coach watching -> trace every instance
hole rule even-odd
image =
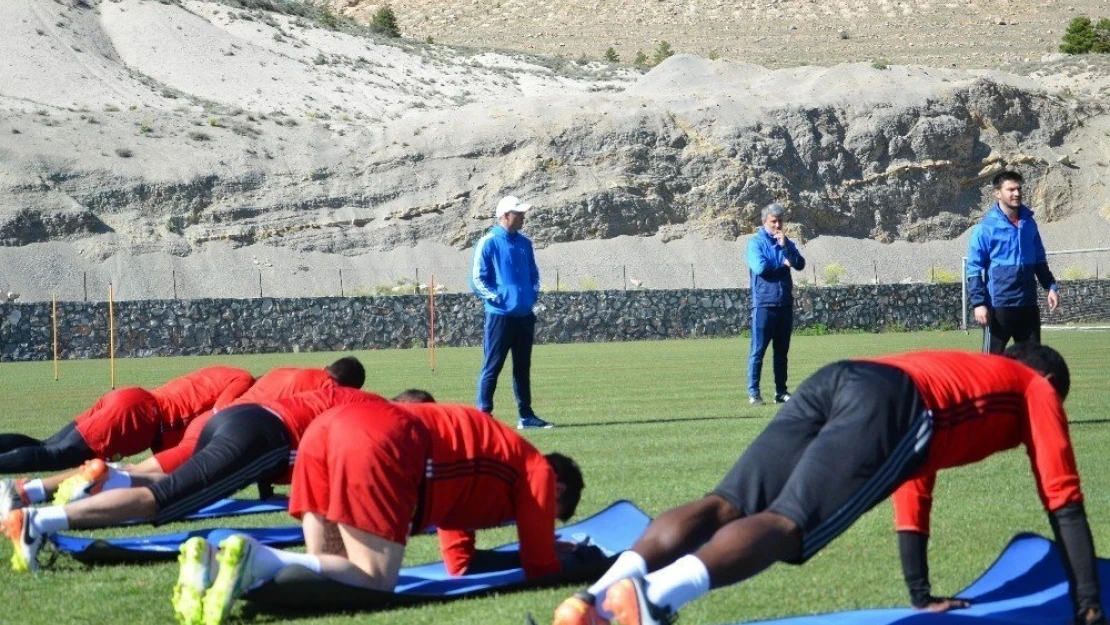
[[[1017,343],[1031,342],[1040,343],[1041,322],[1036,290],[1037,280],[1046,291],[1049,311],[1058,307],[1058,285],[1048,266],[1045,249],[1031,210],[1022,203],[1023,176],[1013,171],[1002,171],[992,179],[996,202],[989,207],[981,222],[974,228],[969,241],[966,269],[968,296],[976,321],[985,330],[983,350],[997,354],[1002,353],[1011,337]]]
[[[476,408],[491,414],[497,380],[510,350],[513,358],[513,381],[519,416],[518,429],[550,428],[555,425],[536,416],[531,406],[530,366],[536,320],[533,310],[539,291],[539,275],[531,240],[520,232],[530,205],[513,196],[501,198],[496,210],[496,224],[477,243],[474,252],[471,281],[472,290],[484,301],[485,315],[483,343],[484,360],[478,382]]]
[[[763,405],[760,387],[763,359],[769,344],[773,344],[773,366],[775,382],[775,403],[783,403],[791,398],[787,389],[788,355],[793,322],[793,305],[791,268],[800,271],[805,268],[805,260],[784,233],[784,209],[776,202],[764,207],[761,214],[762,226],[748,243],[747,251],[752,297],[751,345],[749,360],[749,402],[753,405]]]

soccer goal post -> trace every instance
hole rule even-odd
[[[1063,268],[1057,267],[1053,272],[1057,280],[1065,280],[1100,279],[1100,270],[1104,275],[1110,267],[1110,263],[1106,257],[1106,253],[1110,252],[1110,247],[1091,248],[1051,251],[1046,252],[1046,256],[1053,257],[1070,257],[1075,260]],[[962,285],[962,329],[967,331],[969,318],[967,282],[967,257],[963,256],[961,265]],[[1103,255],[1103,261],[1100,265],[1100,254]]]

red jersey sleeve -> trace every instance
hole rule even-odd
[[[936,472],[916,477],[903,483],[892,495],[896,531],[912,531],[930,535],[930,527],[931,509],[933,501],[932,495],[936,480]]]
[[[520,481],[514,503],[522,566],[528,579],[559,573],[561,566],[555,548],[555,524],[556,512],[555,475],[546,459],[536,452],[528,461],[526,479]]]
[[[230,376],[226,381],[226,386],[217,398],[212,411],[217,411],[222,410],[248,390],[254,382],[254,378],[248,374],[244,375]]]
[[[1083,501],[1075,458],[1068,431],[1066,414],[1058,396],[1048,380],[1039,376],[1031,381],[1025,393],[1029,428],[1026,434],[1025,444],[1035,478],[1039,496],[1045,509],[1050,512],[1057,510],[1066,505]]]
[[[468,568],[472,557],[475,551],[475,535],[474,531],[450,530],[438,529],[437,533],[441,551],[448,574],[456,576],[463,575]]]

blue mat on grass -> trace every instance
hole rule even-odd
[[[806,616],[759,622],[764,625],[1021,625],[1065,624],[1072,622],[1073,614],[1064,570],[1056,544],[1040,535],[1022,533],[1014,537],[1004,551],[985,573],[956,596],[973,602],[970,608],[939,614],[921,613],[908,608],[874,609]],[[1099,559],[1099,576],[1103,583],[1102,604],[1110,606],[1110,560]]]
[[[244,597],[250,602],[249,609],[260,612],[371,610],[401,605],[450,600],[490,593],[593,581],[608,568],[617,554],[628,549],[647,527],[650,517],[630,502],[622,500],[586,519],[557,529],[556,538],[591,545],[572,554],[560,555],[564,570],[561,574],[527,581],[520,567],[458,577],[449,576],[441,562],[403,568],[394,592],[373,591],[349,586],[329,580],[300,567],[288,567],[273,580],[252,591]],[[516,553],[520,545],[514,543],[495,548],[499,553]]]

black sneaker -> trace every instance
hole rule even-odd
[[[791,399],[791,393],[785,392],[776,395],[774,399],[775,403],[780,404],[785,403]]]

